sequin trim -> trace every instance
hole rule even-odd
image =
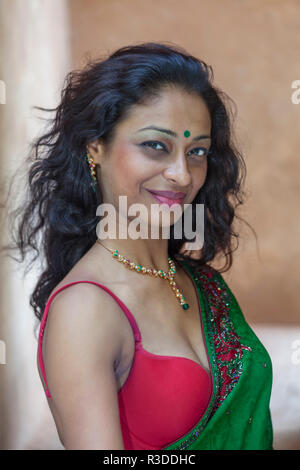
[[[217,393],[215,399],[212,399],[212,403],[198,427],[190,434],[188,438],[182,441],[177,445],[170,445],[171,448],[181,450],[188,448],[191,443],[196,440],[205,426],[232,390],[237,383],[243,371],[243,350],[251,351],[251,348],[242,344],[239,337],[234,330],[233,324],[229,314],[230,310],[230,296],[220,274],[211,266],[205,265],[193,270],[193,277],[199,289],[203,294],[208,307],[203,313],[203,322],[205,321],[207,328],[210,345],[213,345],[212,358],[212,369],[214,376],[214,381],[217,385]]]
[[[240,338],[234,330],[234,326],[230,317],[230,298],[229,293],[220,276],[213,268],[206,266],[199,270],[198,268],[197,279],[202,283],[210,305],[211,314],[210,319],[210,328],[213,339],[219,378],[219,386],[218,395],[212,411],[212,415],[223,402],[232,390],[238,381],[243,371],[243,350],[251,351],[250,347],[244,345],[240,342]]]

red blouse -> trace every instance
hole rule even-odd
[[[83,280],[69,283],[61,287],[51,295],[46,305],[40,327],[38,349],[39,363],[46,387],[45,393],[48,398],[52,398],[48,388],[42,354],[42,342],[45,325],[50,305],[54,297],[62,290],[74,284],[81,283],[90,283],[98,286],[103,289],[115,299],[123,310],[131,325],[135,339],[135,353],[133,363],[126,381],[118,392],[118,398],[120,421],[125,450],[155,450],[163,448],[180,438],[196,425],[207,409],[213,389],[211,371],[210,374],[198,363],[190,359],[177,356],[166,356],[153,354],[143,349],[141,333],[133,315],[120,299],[105,286],[94,281]],[[200,305],[197,292],[198,305],[200,315]]]

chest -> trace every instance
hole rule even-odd
[[[128,308],[134,317],[141,335],[141,349],[154,357],[157,356],[182,357],[195,362],[203,367],[208,373],[210,368],[205,343],[201,319],[202,315],[198,292],[195,284],[190,277],[180,275],[176,281],[181,292],[189,305],[188,309],[184,310],[167,281],[159,279],[152,279],[153,284],[146,293],[141,291],[137,288],[123,289],[119,290],[118,295]],[[122,320],[122,330],[124,334],[122,353],[116,371],[116,375],[120,388],[127,378],[131,368],[135,352],[135,343],[132,328],[124,313]]]

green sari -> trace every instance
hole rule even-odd
[[[213,268],[207,265],[197,268],[190,268],[185,261],[181,261],[186,269],[193,279],[198,292],[201,309],[201,320],[213,383],[213,392],[207,410],[197,424],[186,434],[161,450],[273,450],[273,432],[271,415],[269,406],[272,384],[272,363],[268,353],[246,321],[236,299],[221,275]]]

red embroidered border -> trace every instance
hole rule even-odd
[[[230,310],[230,299],[229,294],[225,286],[221,283],[219,273],[210,266],[206,265],[195,269],[195,280],[200,282],[199,287],[202,288],[209,306],[210,312],[208,312],[208,325],[210,332],[210,336],[214,344],[215,354],[219,380],[219,388],[218,393],[211,415],[212,416],[234,387],[242,373],[243,366],[242,362],[243,350],[251,351],[251,348],[240,343],[240,338],[235,331],[229,314]]]

